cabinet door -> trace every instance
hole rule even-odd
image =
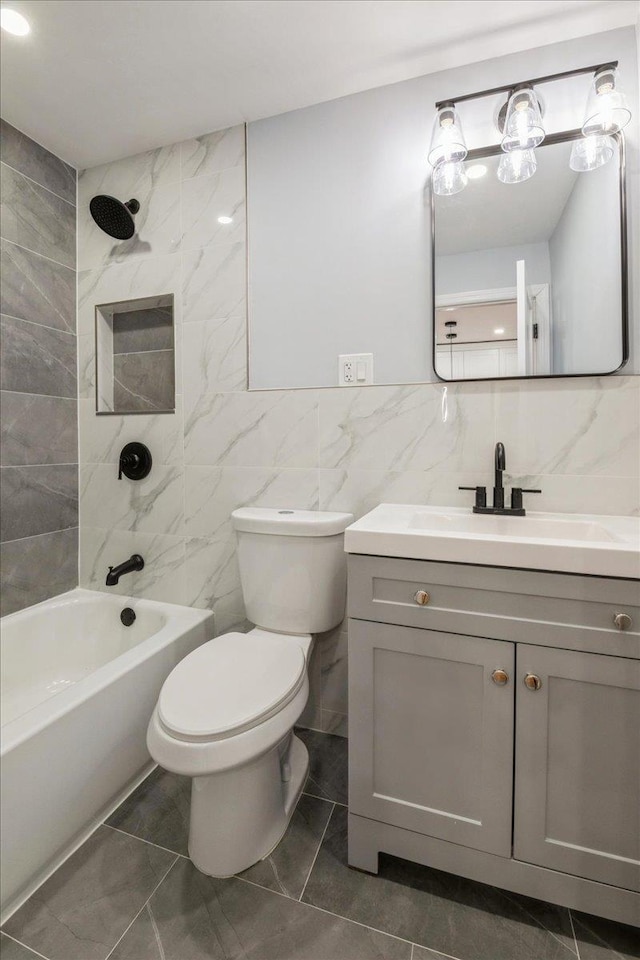
[[[515,858],[605,883],[640,890],[640,661],[518,644],[517,653],[515,818],[514,823],[514,854]],[[530,690],[522,682],[527,673],[540,678],[540,689]]]
[[[350,807],[353,813],[507,857],[511,854],[513,765],[513,643],[354,620],[349,621],[350,755]],[[502,687],[491,679],[494,669],[504,669],[509,679]]]

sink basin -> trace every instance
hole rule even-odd
[[[532,512],[523,517],[477,514],[468,509],[397,504],[381,504],[348,528],[345,533],[345,551],[355,553],[555,571],[615,577],[640,578],[640,518],[543,513]]]

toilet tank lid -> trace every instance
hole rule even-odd
[[[300,510],[285,508],[256,508],[248,507],[234,510],[231,515],[234,528],[238,531],[286,536],[319,537],[341,534],[354,519],[353,514],[335,512]]]

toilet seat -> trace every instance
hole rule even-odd
[[[306,661],[302,647],[291,637],[281,637],[261,630],[246,634],[228,633],[203,644],[182,660],[173,670],[163,685],[157,705],[157,715],[162,728],[173,738],[190,742],[223,740],[249,730],[283,710],[296,696],[306,680]]]

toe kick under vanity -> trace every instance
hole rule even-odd
[[[345,547],[348,553],[350,772],[349,864],[376,874],[380,852],[618,921],[640,926],[640,591],[637,519],[568,517],[564,541],[561,517],[532,513],[533,527],[496,528],[484,539],[470,516],[471,533],[464,534],[466,511],[382,505],[346,530]],[[559,531],[545,553],[554,563],[552,571],[541,568],[541,536],[527,538],[537,521],[538,535],[546,523]]]

